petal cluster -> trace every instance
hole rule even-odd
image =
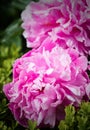
[[[9,107],[13,114],[15,118],[19,123],[25,127],[29,126],[28,125],[28,120],[37,121],[37,125],[41,127],[45,125],[48,126],[53,127],[62,119],[64,119],[65,115],[64,108],[68,105],[73,105],[77,108],[82,101],[83,100],[90,100],[90,78],[87,72],[90,71],[90,61],[88,57],[90,56],[90,4],[89,0],[39,0],[39,2],[30,2],[30,3],[21,14],[22,22],[22,28],[24,29],[23,36],[26,38],[27,46],[28,47],[33,49],[29,51],[20,58],[17,59],[13,65],[13,79],[11,83],[4,85],[3,90],[5,94],[9,101]]]
[[[12,112],[13,113],[16,120],[22,125],[26,127],[27,125],[27,121],[29,120],[33,120],[37,121],[37,125],[39,126],[45,124],[43,125],[48,125],[52,127],[54,127],[57,122],[64,118],[65,112],[64,114],[64,109],[67,105],[71,104],[77,107],[85,96],[89,97],[90,96],[89,83],[89,78],[86,72],[88,62],[86,57],[82,55],[80,55],[78,51],[74,49],[70,48],[65,49],[58,45],[53,45],[53,42],[49,50],[49,47],[48,49],[49,44],[49,40],[45,47],[44,46],[38,50],[34,50],[30,51],[22,56],[22,57],[16,60],[13,66],[13,82],[9,83],[4,86],[3,90],[9,101],[9,107]]]
[[[22,25],[23,30],[24,28],[24,32],[23,34],[26,39],[27,43],[27,47],[30,47],[35,48],[39,47],[48,36],[52,37],[52,40],[57,41],[57,40],[61,40],[61,44],[64,43],[69,47],[71,46],[75,48],[81,52],[81,53],[90,54],[90,7],[89,0],[49,0],[41,0],[38,2],[30,2],[30,3],[22,13],[21,16],[23,22]]]

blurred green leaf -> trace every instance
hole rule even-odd
[[[29,130],[36,130],[37,125],[38,124],[34,121],[29,120],[28,122],[29,128]]]
[[[21,46],[21,37],[22,31],[21,24],[21,20],[19,19],[17,20],[15,20],[12,24],[7,27],[3,33],[3,35],[0,41],[1,43],[2,44],[9,45],[9,46],[14,43],[18,46]]]
[[[12,1],[11,5],[15,8],[20,9],[18,10],[23,10],[25,7],[30,1],[31,0],[15,0],[17,1]]]
[[[65,115],[66,113],[65,118],[65,120],[62,120],[59,125],[59,127],[58,125],[59,130],[74,130],[75,116],[75,108],[72,106],[70,105],[66,107],[65,110]]]

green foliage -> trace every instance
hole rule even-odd
[[[11,71],[12,65],[14,61],[20,54],[19,55],[20,51],[20,47],[18,47],[14,44],[10,44],[12,45],[10,47],[5,45],[0,45],[0,62],[1,60],[0,65],[0,78],[1,76],[0,81],[0,90],[2,86],[6,83],[10,82],[11,81],[11,77],[12,69]]]
[[[11,114],[11,113],[8,108],[8,102],[6,98],[3,93],[2,88],[3,90],[3,85],[11,81],[12,77],[12,66],[15,59],[20,56],[20,51],[21,47],[16,45],[17,44],[13,44],[13,42],[10,47],[6,45],[0,45],[0,130],[14,130],[17,125],[17,122],[15,122]]]
[[[66,107],[65,109],[66,117],[65,115],[65,120],[62,120],[59,124],[58,128],[60,129],[58,130],[90,130],[90,102],[82,102],[80,106],[76,111],[75,108],[72,106],[71,105]]]
[[[65,120],[62,120],[59,125],[59,127],[58,125],[59,130],[74,130],[75,118],[75,108],[74,107],[70,105],[71,106],[66,107],[65,109],[66,117],[65,115]]]
[[[2,30],[1,36],[2,36],[0,41],[2,45],[3,44],[4,46],[4,44],[7,45],[12,45],[10,44],[14,43],[19,46],[21,46],[21,35],[22,31],[21,26],[21,21],[22,20],[18,19],[16,20],[11,24],[3,31]]]
[[[4,9],[5,8],[4,1],[1,1],[1,11],[3,15],[2,18],[1,23],[2,23],[0,26],[1,26],[0,35],[0,130],[19,130],[20,128],[23,129],[15,120],[12,115],[9,109],[8,108],[8,102],[2,90],[3,89],[3,85],[11,81],[12,79],[12,66],[14,62],[15,59],[21,56],[22,52],[21,53],[22,47],[21,45],[22,41],[22,37],[21,39],[22,32],[21,25],[21,21],[19,17],[16,17],[16,13],[14,13],[18,11],[14,9],[16,8],[11,7],[13,8],[8,8],[12,6],[11,5],[12,2],[6,4],[7,8],[6,12]],[[5,21],[4,18],[10,18],[11,18],[12,23],[11,21],[10,24],[9,24],[7,19]],[[2,30],[2,28],[2,24],[4,25],[6,26],[4,29],[4,26]],[[12,17],[14,18],[15,15],[15,20],[13,19],[12,21]],[[12,12],[10,11],[11,9],[12,11]],[[11,13],[14,12],[13,14]],[[3,19],[3,22],[2,21]]]
[[[30,119],[28,122],[28,129],[31,130],[40,130],[37,128],[37,124],[36,121],[33,121],[33,123]]]
[[[81,108],[78,112],[77,110],[77,117],[76,118],[78,123],[77,128],[78,126],[78,130],[90,130],[90,102],[84,103],[86,102],[82,103]]]

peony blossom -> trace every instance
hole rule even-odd
[[[25,9],[22,13],[21,16],[23,23],[22,22],[22,27],[24,30],[23,34],[26,39],[27,43],[27,47],[30,47],[35,48],[39,47],[48,36],[52,37],[52,38],[55,42],[57,39],[62,40],[65,42],[68,47],[72,46],[78,50],[82,53],[90,54],[90,1],[88,0],[48,0],[41,0],[38,2],[30,2],[30,3]]]
[[[56,123],[62,119],[64,119],[64,107],[70,104],[74,105],[76,107],[80,104],[84,97],[86,95],[89,99],[90,93],[90,83],[89,78],[86,72],[87,68],[88,62],[85,56],[84,55],[80,55],[78,51],[72,48],[68,48],[64,49],[63,47],[59,46],[59,44],[49,43],[51,41],[48,41],[43,47],[38,50],[34,50],[30,51],[22,56],[22,57],[16,60],[13,66],[13,78],[12,82],[5,85],[3,89],[3,90],[9,101],[9,107],[13,114],[15,118],[19,123],[25,127],[27,127],[27,123],[29,119],[30,120],[37,121],[37,125],[39,126],[44,125],[48,125],[52,127],[54,127]]]

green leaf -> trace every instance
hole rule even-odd
[[[18,46],[21,46],[21,36],[22,32],[21,23],[21,19],[17,19],[19,20],[15,20],[12,24],[7,27],[3,33],[3,37],[1,39],[1,44],[5,44],[10,46],[10,44],[14,43]]]
[[[74,124],[75,120],[75,108],[71,105],[70,105],[65,108],[65,112],[66,116],[65,114],[65,120],[60,121],[59,126],[58,125],[59,130],[74,130],[74,126],[75,122]]]
[[[90,130],[90,102],[82,102],[81,107],[77,112],[77,118],[78,126],[78,130]]]
[[[37,125],[36,121],[31,121],[30,119],[28,122],[29,128],[29,130],[36,130]]]
[[[65,121],[62,120],[58,126],[59,130],[69,130],[68,126],[65,122]]]
[[[30,1],[31,0],[14,0],[16,1],[12,1],[11,5],[15,8],[20,9],[18,10],[23,10]]]

